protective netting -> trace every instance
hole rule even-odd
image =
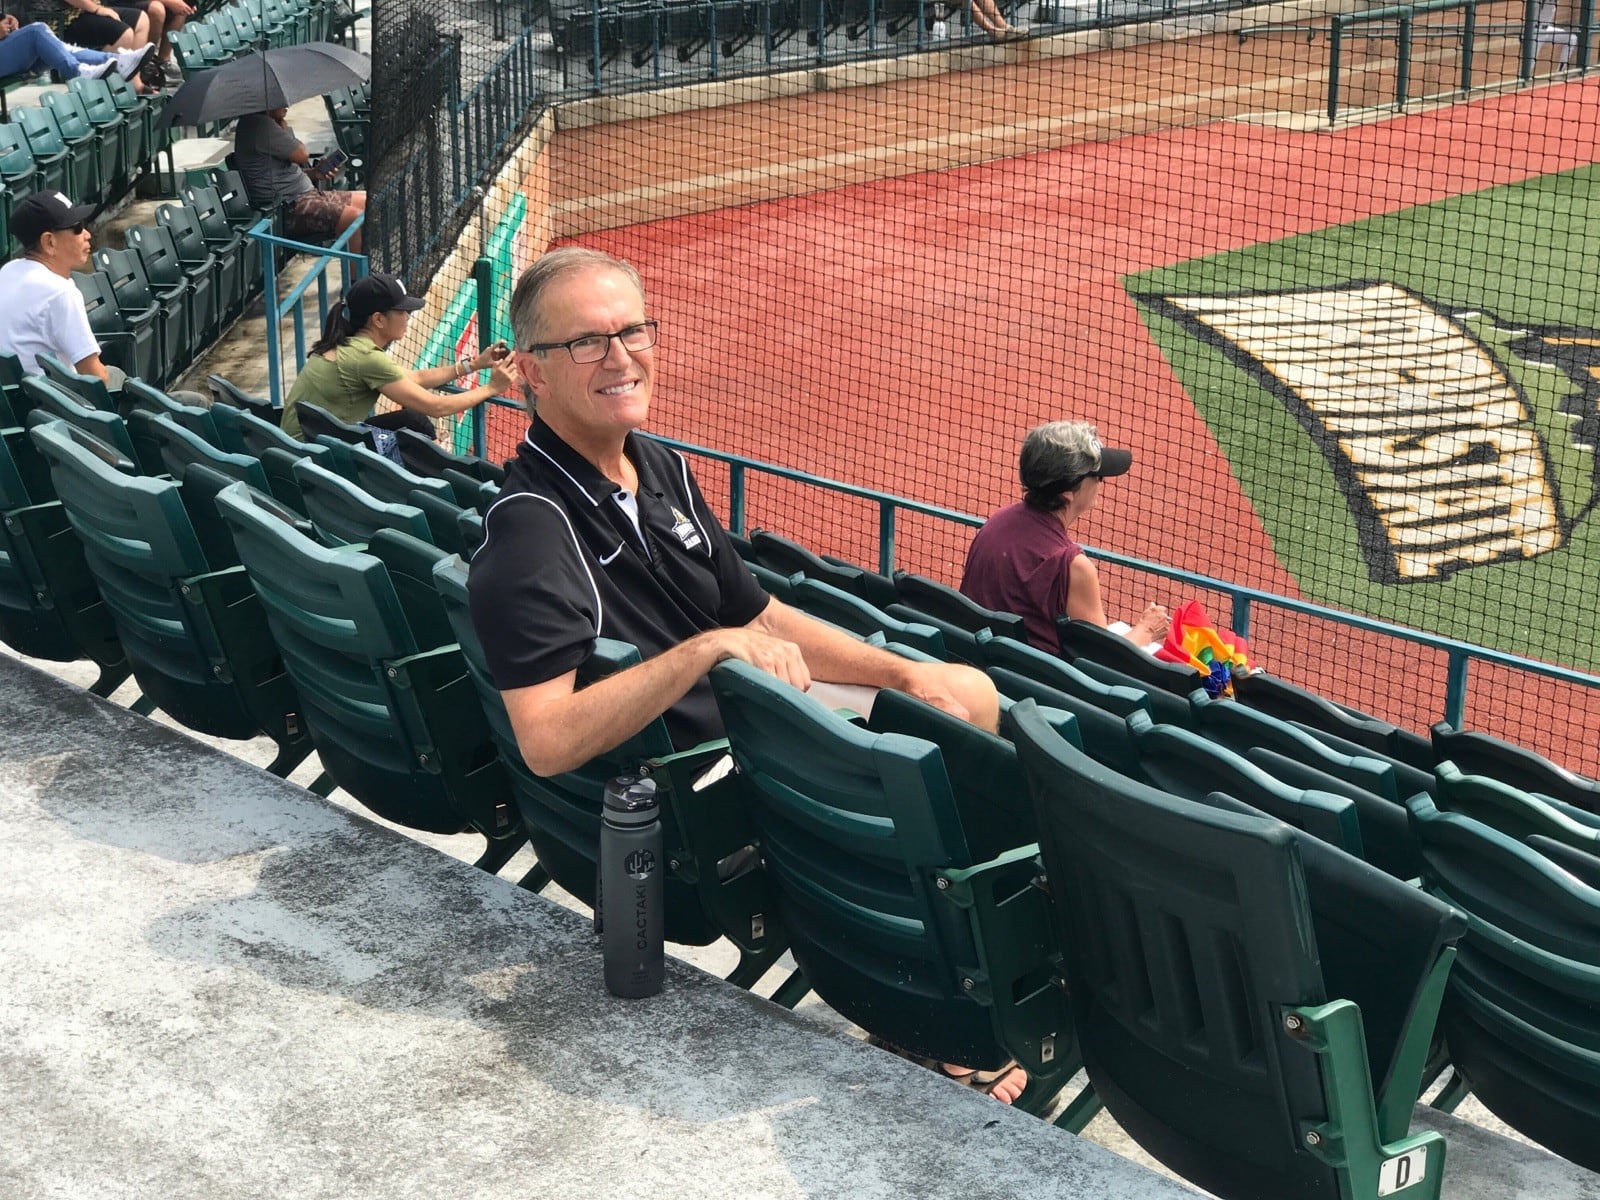
[[[670,436],[981,517],[1017,497],[1016,448],[1032,425],[1062,416],[1093,421],[1106,443],[1133,449],[1132,474],[1109,482],[1076,533],[1093,546],[1590,672],[1600,665],[1590,627],[1600,359],[1594,148],[1600,97],[1583,75],[1593,50],[1589,4],[1465,3],[1341,16],[1316,3],[1206,12],[1147,6],[1021,6],[1027,38],[993,41],[966,12],[920,5],[641,2],[558,6],[535,25],[538,73],[556,114],[483,212],[479,245],[521,200],[508,263],[520,268],[553,239],[575,239],[625,256],[643,272],[662,329],[653,428]],[[1250,625],[1258,662],[1335,699],[1419,729],[1442,714],[1447,654],[1257,604]],[[1498,669],[1473,670],[1464,720],[1593,772],[1592,693]],[[879,511],[873,503],[752,474],[747,520],[868,566],[879,566]],[[957,582],[971,530],[930,516],[900,517],[893,565]],[[1222,624],[1230,613],[1221,595],[1109,565],[1101,575],[1110,616],[1130,619],[1148,599],[1202,599]],[[491,452],[507,454],[524,421],[505,409],[492,420]],[[697,466],[717,506],[726,505],[725,466]],[[471,256],[434,281],[457,288]]]

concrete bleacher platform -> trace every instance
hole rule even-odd
[[[528,1196],[556,1186],[569,1196],[1015,1196],[1174,1197],[1194,1194],[1182,1185],[673,960],[665,994],[647,1001],[615,1001],[604,992],[595,942],[584,918],[13,658],[0,654],[0,962],[0,1197],[58,1197]],[[1447,1137],[1446,1197],[1600,1200],[1600,1178],[1537,1149],[1443,1114],[1420,1109],[1416,1123]]]
[[[798,1017],[676,961],[669,964],[667,991],[650,1001],[615,1001],[604,992],[593,937],[584,919],[18,662],[0,656],[0,691],[8,728],[0,747],[0,1076],[0,1194],[12,1200],[51,1196],[276,1197],[603,1196],[1108,1196],[1155,1200],[1192,1193],[1105,1150]]]

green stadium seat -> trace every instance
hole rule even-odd
[[[81,398],[42,376],[25,377],[23,388],[30,401],[30,413],[37,413],[48,419],[59,419],[91,435],[123,456],[139,473],[160,473],[159,461],[154,458],[147,460],[140,455],[123,418],[117,414],[88,406]],[[48,494],[54,499],[55,493],[53,483]]]
[[[1600,783],[1569,771],[1532,751],[1481,732],[1454,729],[1442,721],[1431,729],[1433,747],[1439,761],[1450,760],[1466,774],[1487,776],[1522,790],[1551,798],[1594,814],[1600,814]]]
[[[96,664],[99,674],[89,690],[106,697],[129,677],[130,669],[109,616],[85,562],[83,549],[54,493],[46,464],[22,428],[0,430],[0,640],[22,654],[59,663],[88,658]],[[133,465],[108,446],[102,449],[106,458],[132,469]]]
[[[235,240],[218,247],[207,241],[196,211],[184,205],[162,204],[156,210],[157,225],[170,231],[180,261],[191,280],[203,274],[212,280],[217,300],[218,333],[242,312],[246,299],[246,284],[243,239],[235,235]]]
[[[192,213],[205,244],[224,263],[238,261],[240,279],[237,306],[239,312],[249,300],[260,293],[264,282],[261,244],[233,226],[229,221],[219,193],[213,186],[192,185],[182,189],[183,206]]]
[[[97,203],[100,199],[99,156],[98,146],[94,142],[73,147],[65,141],[52,111],[42,106],[23,106],[12,113],[12,125],[20,129],[33,155],[38,174],[35,190],[64,192],[77,203]]]
[[[1013,613],[1001,613],[983,607],[956,589],[919,575],[898,570],[894,576],[895,588],[901,603],[924,614],[926,618],[936,618],[974,634],[987,630],[996,636],[1006,636],[1025,643],[1027,639],[1025,624],[1021,616]]]
[[[1122,635],[1090,622],[1062,616],[1055,622],[1063,656],[1073,663],[1083,658],[1118,671],[1148,688],[1160,690],[1184,699],[1201,686],[1201,676],[1191,666],[1161,661]]]
[[[223,403],[217,403],[210,409],[220,445],[230,452],[251,455],[259,460],[269,482],[271,494],[280,502],[305,516],[305,502],[299,483],[294,474],[294,463],[302,459],[321,464],[332,456],[325,446],[301,442],[284,433],[277,425]]]
[[[340,444],[374,449],[371,431],[366,425],[343,421],[315,403],[297,401],[295,407],[304,440],[327,445],[336,452],[334,460],[342,473],[345,469],[345,459],[337,454]]]
[[[478,480],[475,476],[465,474],[447,466],[438,476],[450,486],[458,505],[483,513],[499,498],[500,486],[492,482]]]
[[[118,107],[110,85],[104,80],[81,75],[67,82],[68,90],[80,97],[86,116],[103,137],[115,137],[119,143],[119,155],[121,164],[120,191],[125,191],[144,168],[151,154],[144,121],[137,112],[126,113]]]
[[[1436,768],[1438,786],[1434,798],[1439,810],[1472,818],[1515,840],[1525,840],[1534,834],[1595,855],[1600,855],[1600,817],[1547,798],[1523,791],[1489,777],[1464,774],[1453,762],[1445,761]]]
[[[1036,852],[1012,749],[1005,741],[974,729],[949,754],[969,759],[958,788],[941,745],[919,736],[861,728],[745,663],[725,662],[711,676],[735,761],[749,784],[762,858],[793,939],[792,951],[812,988],[830,1007],[885,1041],[913,1055],[993,1071],[1014,1058],[1030,1073],[1021,1106],[1036,1112],[1079,1070],[1078,1053],[1063,994],[1051,983],[1046,899],[1032,886]],[[874,706],[874,724],[950,734],[949,726],[885,691]]]
[[[268,622],[303,705],[306,726],[328,776],[373,812],[406,827],[447,834],[474,829],[493,843],[518,837],[508,785],[455,644],[420,641],[408,620],[385,563],[370,553],[321,546],[295,528],[291,514],[246,484],[234,484],[216,495],[217,508],[233,533],[239,556],[266,611]],[[504,862],[503,848],[491,845],[484,856]]]
[[[109,205],[123,196],[129,185],[128,166],[124,160],[122,135],[116,127],[103,127],[92,121],[82,97],[70,90],[48,92],[42,98],[44,106],[51,110],[64,142],[78,153],[94,153],[97,158],[95,177],[102,205]]]
[[[281,409],[273,406],[269,397],[258,396],[245,391],[224,377],[214,373],[207,376],[207,382],[216,403],[229,405],[275,426],[281,423]]]
[[[1441,1195],[1445,1144],[1438,1133],[1407,1134],[1440,1004],[1465,921],[1448,906],[1285,824],[1217,795],[1213,803],[1197,804],[1123,778],[1096,763],[1051,728],[1031,701],[1012,708],[1007,720],[1036,811],[1049,894],[1059,922],[1066,978],[1090,1082],[1123,1129],[1166,1166],[1221,1198],[1372,1200],[1398,1191],[1420,1200]]]
[[[126,418],[130,435],[142,461],[160,462],[159,472],[181,481],[187,467],[193,463],[202,463],[236,481],[242,481],[263,492],[270,492],[267,478],[259,460],[252,456],[225,452],[178,423],[171,415],[137,407]]]
[[[1469,926],[1440,1022],[1459,1083],[1448,1090],[1453,1101],[1468,1087],[1483,1105],[1515,1129],[1575,1163],[1596,1171],[1600,1166],[1600,978],[1600,894],[1594,869],[1578,876],[1533,845],[1525,845],[1468,816],[1440,811],[1428,796],[1417,795],[1407,805],[1422,849],[1424,889],[1467,914]],[[1557,842],[1546,846],[1570,861],[1583,853]]]
[[[942,638],[936,629],[927,625],[902,621],[890,616],[858,596],[808,575],[791,583],[789,602],[807,614],[863,637],[878,632],[942,660],[948,656]]]
[[[348,158],[340,185],[359,189],[366,179],[369,168],[369,151],[371,124],[370,111],[359,110],[348,88],[338,88],[324,95],[327,114],[338,147]]]
[[[192,527],[177,482],[123,474],[73,439],[67,426],[59,422],[38,425],[30,432],[50,464],[55,484],[144,696],[187,728],[220,737],[243,739],[266,733],[278,747],[269,771],[285,776],[311,752],[311,744],[301,727],[298,702],[243,569],[209,561]]]
[[[1257,669],[1234,678],[1235,697],[1239,702],[1316,732],[1330,734],[1422,770],[1430,771],[1437,760],[1428,739],[1409,730],[1341,705],[1262,670]]]
[[[401,429],[395,432],[402,461],[407,469],[418,475],[442,477],[448,468],[478,481],[502,485],[506,474],[503,468],[480,457],[452,453],[433,440],[414,430]]]
[[[1286,785],[1237,754],[1186,730],[1156,724],[1143,712],[1127,717],[1128,732],[1138,758],[1138,778],[1165,792],[1196,803],[1208,803],[1210,795],[1220,793],[1360,858],[1364,857],[1359,816],[1354,802],[1349,797]]]
[[[861,567],[825,559],[795,541],[766,530],[757,529],[750,533],[749,538],[755,560],[786,577],[799,573],[875,604],[894,602],[897,598],[890,583],[887,597],[881,596],[878,589],[866,577],[870,574]]]
[[[100,359],[105,366],[117,366],[129,376],[161,381],[165,379],[165,365],[161,360],[161,331],[158,325],[161,313],[155,308],[124,312],[119,306],[110,276],[99,271],[72,273],[73,281],[83,298],[90,328],[100,345]]]
[[[786,603],[791,600],[793,587],[796,581],[784,577],[772,570],[757,563],[746,560],[742,560],[747,568],[766,592]]]
[[[664,884],[666,940],[704,946],[724,935],[740,951],[740,961],[727,979],[749,988],[775,963],[787,946],[787,933],[773,909],[766,876],[753,868],[753,829],[748,821],[740,777],[731,774],[712,780],[701,778],[726,756],[722,740],[676,752],[659,718],[612,751],[571,772],[548,778],[533,775],[523,760],[500,695],[491,678],[468,611],[466,565],[458,558],[447,558],[435,566],[434,581],[466,659],[482,707],[511,780],[522,821],[540,864],[542,879],[552,879],[585,904],[594,904],[603,788],[609,778],[646,768],[658,783],[669,872]],[[579,675],[580,686],[640,661],[633,646],[601,638]],[[793,980],[773,998],[792,1004],[804,990]]]
[[[181,298],[169,305],[159,299],[151,285],[140,256],[133,249],[101,249],[94,251],[93,261],[97,270],[109,279],[117,305],[126,320],[133,314],[140,314],[153,310],[158,314],[156,319],[158,354],[168,380],[177,377],[187,366],[192,344],[188,328],[189,313]]]
[[[306,513],[315,525],[319,537],[328,545],[364,544],[380,528],[393,528],[428,542],[431,535],[425,515],[413,505],[380,502],[347,479],[304,457],[293,461],[292,472],[305,504]]]
[[[5,419],[0,421],[0,427],[10,427],[20,425],[27,408],[21,389],[22,381],[25,376],[19,358],[13,353],[0,351],[0,400],[5,406],[0,412]]]
[[[6,121],[0,121],[0,178],[10,199],[12,209],[34,191],[53,190],[48,174],[41,171],[26,137],[21,128]]]
[[[374,499],[386,503],[411,503],[411,495],[420,490],[454,505],[456,497],[454,491],[448,482],[440,478],[418,476],[384,456],[362,446],[350,446],[344,449],[343,474]]]
[[[138,253],[154,294],[164,308],[171,309],[181,303],[188,311],[189,360],[194,361],[209,346],[217,331],[218,314],[215,284],[209,272],[201,270],[191,275],[181,259],[171,231],[163,225],[132,226],[125,230],[127,245]]]
[[[469,545],[461,522],[468,512],[452,499],[444,498],[435,492],[418,489],[411,492],[404,501],[422,512],[430,531],[430,539],[435,546],[447,552],[468,558],[475,547]]]

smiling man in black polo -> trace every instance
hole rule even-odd
[[[801,614],[765,593],[742,563],[678,453],[635,431],[647,421],[653,388],[656,324],[646,316],[642,284],[633,268],[596,251],[569,247],[545,255],[522,275],[511,303],[518,366],[535,400],[536,415],[485,522],[486,540],[471,564],[469,587],[473,621],[529,768],[544,776],[570,770],[619,744],[661,714],[679,748],[722,734],[722,727],[705,675],[716,662],[737,657],[803,690],[816,680],[900,689],[993,730],[999,703],[987,676],[961,665],[915,663],[871,647]],[[645,662],[579,690],[575,676],[599,635],[636,645]]]

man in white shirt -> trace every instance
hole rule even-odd
[[[84,299],[71,279],[72,272],[88,263],[92,240],[87,226],[95,207],[74,204],[61,192],[36,193],[23,200],[11,214],[10,231],[23,248],[23,256],[0,267],[0,350],[16,354],[25,373],[38,374],[42,372],[37,356],[48,351],[80,373],[97,376],[112,386],[107,367],[101,361],[99,343],[91,331]]]

